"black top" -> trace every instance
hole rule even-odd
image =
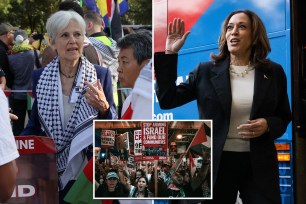
[[[118,183],[116,187],[115,191],[111,192],[109,192],[106,184],[104,184],[100,185],[96,191],[96,195],[94,196],[99,197],[128,197],[129,192],[123,187],[121,183]]]
[[[0,68],[0,77],[5,76],[5,74],[1,67]]]
[[[8,56],[7,51],[8,53],[8,47],[4,42],[0,40],[0,66],[4,72],[6,77],[7,87],[12,88],[14,78],[12,73],[9,68],[9,63]]]
[[[92,37],[96,37],[103,36],[107,36],[105,32],[101,31],[103,32],[98,32],[91,35],[89,36]]]

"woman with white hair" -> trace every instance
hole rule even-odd
[[[59,189],[60,203],[63,203],[63,198],[69,190],[71,186],[81,173],[88,160],[92,155],[92,129],[93,119],[115,119],[117,116],[112,94],[112,87],[111,74],[109,70],[100,66],[91,64],[82,54],[85,31],[85,23],[82,17],[74,11],[57,11],[47,20],[46,27],[50,40],[51,45],[56,51],[58,56],[44,68],[33,72],[33,94],[36,98],[32,109],[32,113],[28,124],[26,128],[23,132],[24,135],[40,135],[44,134],[53,139],[56,145],[57,153],[57,168],[59,180]]]

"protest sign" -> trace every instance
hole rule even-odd
[[[128,132],[124,132],[126,133],[121,134],[116,137],[116,146],[118,150],[124,149],[129,150],[129,134]]]
[[[102,130],[101,133],[101,146],[102,148],[106,148],[113,147],[115,144],[115,131],[111,130]]]
[[[16,182],[16,186],[13,193],[11,199],[6,203],[14,203],[23,204],[34,203],[57,204],[59,200],[58,197],[58,179],[56,167],[56,150],[55,145],[52,139],[46,137],[32,136],[16,136],[15,138],[17,147],[19,152],[20,156],[16,161],[17,166],[19,170],[17,175]]]
[[[134,160],[137,161],[141,161],[142,159],[142,131],[140,130],[134,130]]]
[[[168,139],[168,131],[167,122],[143,122],[142,125],[142,147],[143,145],[142,152],[142,160],[165,160],[167,159]]]

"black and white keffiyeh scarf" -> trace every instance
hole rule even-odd
[[[94,108],[87,103],[85,98],[81,93],[85,87],[84,86],[84,81],[92,82],[97,80],[96,71],[94,67],[85,57],[81,57],[78,70],[69,99],[69,103],[75,103],[75,106],[66,127],[63,124],[64,119],[62,91],[61,82],[59,72],[59,59],[55,58],[51,63],[49,63],[42,73],[38,82],[36,89],[37,94],[36,98],[38,107],[39,120],[43,129],[49,137],[53,138],[57,149],[57,168],[59,179],[59,187],[61,191],[69,181],[69,180],[77,178],[87,161],[86,157],[83,150],[92,143],[92,121],[98,116],[98,110]]]
[[[88,37],[88,38],[93,45],[99,51],[103,58],[105,66],[111,71],[113,85],[117,83],[118,79],[118,73],[117,69],[119,65],[118,63],[118,59],[119,49],[117,48],[117,44],[115,40],[110,39],[112,42],[112,47],[110,47],[106,45],[99,40],[98,40],[93,37]]]

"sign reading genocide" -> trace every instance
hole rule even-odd
[[[104,148],[113,147],[115,143],[115,131],[111,130],[102,130],[101,133],[101,147]]]
[[[168,131],[167,122],[143,122],[142,125],[142,160],[166,160],[167,158],[168,135]]]

